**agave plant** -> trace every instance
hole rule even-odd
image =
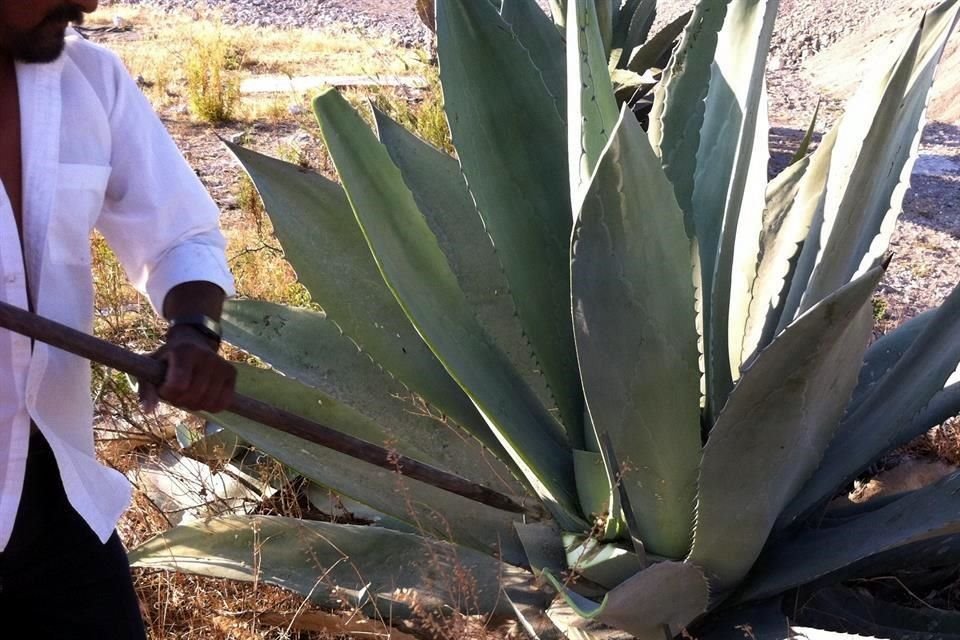
[[[422,601],[521,616],[531,634],[550,635],[537,625],[554,589],[561,596],[546,613],[568,637],[589,638],[599,624],[642,638],[788,638],[793,624],[811,621],[847,631],[899,638],[960,637],[957,614],[889,606],[849,586],[851,579],[947,565],[960,559],[960,476],[890,499],[854,504],[834,499],[878,458],[960,410],[960,385],[950,378],[960,361],[960,287],[940,306],[868,346],[873,328],[871,297],[885,269],[887,246],[917,152],[928,90],[960,7],[960,0],[942,2],[905,34],[896,56],[877,68],[818,147],[769,181],[764,64],[779,3],[775,0],[699,0],[657,90],[648,132],[615,100],[602,15],[589,0],[569,0],[563,35],[531,0],[437,0],[437,29],[441,78],[456,159],[427,145],[377,111],[375,134],[344,98],[330,90],[314,101],[321,131],[342,183],[238,147],[231,147],[259,189],[287,256],[323,312],[252,301],[235,302],[226,314],[230,340],[274,368],[242,370],[242,391],[518,497],[528,510],[523,516],[477,504],[226,414],[216,421],[355,506],[381,527],[237,517],[175,528],[134,552],[137,564],[276,582],[325,602],[400,607],[411,590]]]

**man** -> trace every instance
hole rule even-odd
[[[168,361],[168,374],[158,395],[184,408],[216,412],[225,408],[233,395],[234,369],[217,356],[220,311],[225,296],[233,293],[218,222],[218,211],[117,58],[105,50],[64,34],[69,22],[78,23],[97,7],[97,0],[0,0],[0,267],[0,299],[85,331],[92,331],[93,301],[89,233],[96,226],[111,244],[133,282],[171,323],[161,357]],[[78,358],[7,331],[0,331],[0,617],[3,637],[126,640],[145,636],[125,554],[113,528],[129,501],[130,486],[122,475],[97,463],[94,452],[89,364]]]

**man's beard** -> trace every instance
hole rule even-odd
[[[63,51],[65,44],[65,27],[67,23],[82,24],[84,16],[83,11],[75,4],[65,4],[52,12],[35,28],[25,31],[0,33],[0,41],[3,49],[17,61],[29,63],[48,63],[57,59]]]

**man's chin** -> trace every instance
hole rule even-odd
[[[14,59],[21,62],[41,64],[53,62],[62,54],[65,46],[65,37],[66,25],[57,25],[53,28],[48,27],[35,31],[9,46],[9,51]]]

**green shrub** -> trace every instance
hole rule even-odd
[[[192,115],[202,121],[213,124],[217,124],[229,121],[233,118],[240,98],[239,79],[236,72],[242,65],[243,50],[224,36],[222,29],[215,27],[198,31],[193,36],[184,61],[188,107]]]

